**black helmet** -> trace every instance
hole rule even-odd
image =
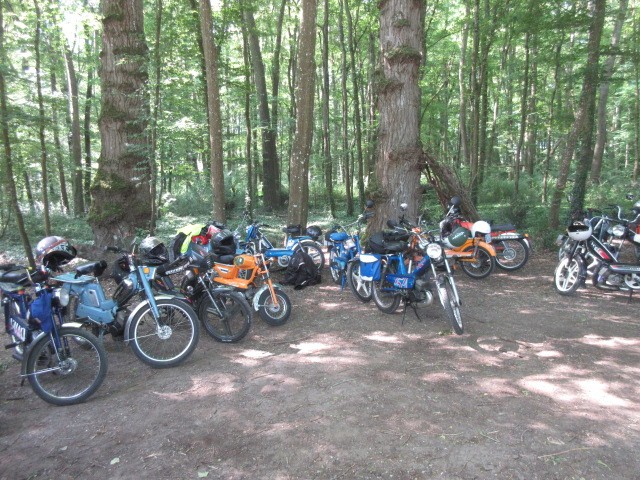
[[[59,270],[61,266],[66,264],[71,260],[75,258],[77,254],[76,250],[65,238],[57,236],[48,236],[39,241],[35,248],[36,259],[37,263],[53,270]]]
[[[168,262],[169,258],[168,251],[166,247],[162,241],[155,237],[147,237],[139,244],[139,252],[145,261],[153,265],[159,265]]]
[[[220,231],[213,236],[211,240],[213,252],[219,255],[231,255],[235,253],[236,249],[235,243],[235,239],[231,231],[226,229]]]

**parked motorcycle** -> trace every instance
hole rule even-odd
[[[440,238],[444,244],[447,258],[456,262],[468,276],[474,279],[480,279],[488,277],[494,269],[496,262],[496,252],[492,245],[491,226],[485,221],[478,221],[470,224],[460,217],[460,197],[453,197],[450,202],[448,210],[440,224]]]
[[[398,225],[394,222],[388,222],[388,226],[402,234],[408,235],[409,249],[405,240],[384,240],[382,247],[375,242],[369,244],[370,250],[377,253],[361,255],[361,273],[372,280],[373,299],[378,309],[386,313],[394,313],[402,302],[404,303],[403,316],[409,306],[418,317],[416,305],[430,305],[433,301],[433,290],[437,292],[440,302],[451,325],[456,334],[463,334],[464,327],[460,309],[461,303],[450,266],[448,262],[443,243],[430,233],[426,232],[402,219],[402,225]]]
[[[589,264],[591,264],[592,278],[592,283],[597,289],[628,291],[630,295],[635,291],[640,289],[640,265],[619,262],[615,253],[611,246],[599,239],[590,223],[574,222],[567,229],[567,234],[571,242],[569,250],[560,260],[555,270],[554,277],[554,283],[557,291],[562,295],[571,295],[581,286],[585,285],[589,272]],[[635,221],[640,220],[640,216]]]
[[[158,245],[150,237],[141,242],[139,248],[140,256],[114,248],[110,250],[124,253],[117,261],[114,268],[117,287],[112,297],[108,299],[99,280],[108,264],[103,260],[76,267],[74,272],[57,275],[52,279],[62,284],[62,291],[74,299],[69,314],[71,321],[80,322],[97,332],[100,337],[109,332],[115,338],[123,338],[140,360],[156,369],[176,366],[188,358],[197,346],[200,328],[197,315],[189,304],[171,295],[155,295],[152,289],[152,282],[166,282],[166,256],[154,250]],[[137,294],[142,298],[136,305],[131,302]],[[164,284],[161,289],[169,289]]]
[[[28,381],[34,392],[46,402],[60,406],[76,404],[87,400],[101,385],[107,373],[108,365],[105,348],[97,338],[78,324],[62,323],[69,298],[62,289],[47,284],[51,270],[56,270],[76,256],[75,249],[62,237],[47,237],[38,243],[36,251],[39,267],[34,272],[22,266],[10,265],[0,267],[0,298],[3,308],[5,323],[5,330],[11,341],[5,348],[14,350],[13,357],[22,363],[21,376]],[[35,293],[29,293],[27,289],[32,287]]]

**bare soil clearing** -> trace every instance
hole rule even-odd
[[[412,312],[384,315],[371,304],[359,304],[348,290],[342,291],[324,274],[323,284],[300,291],[287,290],[295,307],[291,320],[283,327],[269,327],[255,316],[251,333],[239,344],[220,345],[203,332],[197,350],[181,367],[155,371],[137,360],[129,348],[108,338],[109,372],[100,390],[84,404],[61,408],[43,403],[27,385],[20,387],[19,366],[5,350],[0,351],[0,479],[36,478],[275,479],[347,478],[546,479],[638,479],[640,470],[640,299],[583,288],[570,298],[559,296],[552,285],[553,253],[535,254],[523,270],[512,273],[495,272],[487,280],[473,281],[460,272],[456,275],[464,305],[465,335],[452,334],[439,303],[422,309],[420,322]]]

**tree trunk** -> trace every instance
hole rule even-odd
[[[41,62],[40,52],[41,36],[41,11],[37,0],[34,0],[34,6],[36,14],[35,39],[34,44],[36,67],[36,84],[39,116],[38,123],[38,132],[41,154],[40,158],[42,181],[43,216],[45,235],[50,237],[51,233],[50,210],[50,204],[48,195],[49,185],[47,162],[47,153],[45,137],[45,120],[44,103],[42,89]]]
[[[344,31],[344,0],[339,0],[340,10],[340,14],[338,20],[338,26],[341,50],[341,80],[342,116],[342,168],[345,186],[346,208],[346,212],[348,216],[352,216],[354,211],[353,200],[353,185],[350,167],[349,144],[348,121],[348,101],[347,78],[348,73],[346,41]]]
[[[71,51],[65,47],[64,55],[67,69],[67,86],[69,114],[71,119],[71,134],[70,143],[72,151],[72,156],[74,168],[73,183],[73,192],[74,214],[77,218],[84,215],[83,178],[80,119],[78,84]]]
[[[70,213],[70,205],[67,192],[66,180],[63,162],[63,156],[58,123],[58,112],[55,100],[52,104],[52,119],[54,143],[60,190],[62,209],[64,213]],[[55,97],[57,93],[57,85],[55,73],[52,69],[50,77],[52,97]]]
[[[527,101],[529,89],[529,77],[530,55],[530,43],[531,33],[527,31],[525,34],[525,54],[522,92],[520,106],[520,127],[515,157],[514,170],[514,197],[517,197],[519,193],[519,186],[520,172],[522,163],[522,155],[526,130],[527,120]]]
[[[100,78],[102,95],[100,120],[101,150],[99,165],[92,187],[92,203],[88,220],[93,230],[95,241],[98,246],[109,246],[116,242],[127,245],[139,228],[149,228],[151,217],[149,186],[149,140],[146,135],[147,120],[149,116],[149,99],[145,88],[148,78],[148,49],[144,40],[142,0],[102,0],[102,19],[103,27]]]
[[[605,0],[595,0],[595,6],[589,35],[588,48],[588,56],[578,110],[575,117],[571,131],[567,139],[565,151],[562,157],[549,214],[549,225],[551,229],[557,229],[559,225],[559,217],[560,205],[564,192],[575,147],[580,138],[585,144],[582,148],[580,164],[576,172],[576,178],[571,205],[571,211],[581,210],[584,199],[584,188],[592,157],[588,155],[592,145],[591,140],[592,136],[591,129],[593,122],[593,114],[595,107],[595,95],[597,84],[599,49],[600,41],[604,19]],[[580,180],[580,175],[584,176]]]
[[[422,60],[425,2],[416,0],[384,0],[379,3],[380,15],[381,77],[378,81],[378,103],[380,115],[379,130],[379,155],[376,169],[378,188],[374,199],[376,203],[376,214],[368,226],[368,232],[379,230],[389,218],[397,218],[400,203],[408,203],[407,218],[415,218],[421,202],[420,174],[424,159],[420,138],[420,103],[419,70]]]
[[[607,130],[606,110],[609,92],[610,83],[614,70],[616,58],[615,54],[610,54],[605,61],[603,74],[599,90],[597,117],[597,132],[592,166],[591,169],[591,181],[595,184],[599,185],[603,161],[604,152],[607,140]],[[610,49],[613,53],[618,49],[622,28],[626,17],[626,13],[628,5],[628,0],[620,0],[620,5],[614,28],[612,35]]]
[[[256,92],[258,100],[259,126],[261,132],[263,167],[263,200],[266,207],[273,208],[279,207],[281,192],[279,177],[279,164],[276,145],[276,132],[272,127],[269,109],[269,101],[265,75],[265,69],[253,12],[246,7],[243,11],[243,16],[247,30],[251,62],[253,69]]]
[[[281,175],[282,171],[280,157],[277,152],[277,138],[279,114],[279,107],[280,69],[280,56],[282,40],[282,32],[285,9],[288,0],[282,0],[277,22],[276,41],[273,54],[271,78],[272,78],[272,86],[271,119],[276,145],[276,157],[278,161],[276,165],[278,172],[277,179],[280,197],[279,204],[283,203],[283,192],[281,186]]]
[[[251,119],[251,68],[249,56],[248,36],[244,25],[242,29],[243,39],[243,55],[245,71],[245,97],[244,108],[246,132],[245,151],[245,155],[247,171],[247,181],[244,206],[245,210],[249,212],[250,218],[253,218],[254,196],[254,184],[252,141],[252,133],[253,129]]]
[[[83,188],[83,200],[85,209],[90,208],[91,165],[92,161],[91,148],[91,109],[93,101],[93,86],[94,70],[93,65],[95,57],[94,52],[96,40],[96,32],[91,30],[87,24],[85,31],[87,38],[85,42],[85,46],[87,53],[87,79],[86,96],[84,110],[84,157]]]
[[[149,160],[150,170],[150,189],[151,213],[150,234],[153,236],[157,226],[158,212],[157,186],[158,180],[157,167],[160,157],[158,146],[158,126],[160,107],[161,102],[160,97],[160,88],[162,77],[161,35],[162,31],[163,11],[163,0],[156,0],[155,25],[154,57],[155,69],[155,84],[154,93],[152,101],[152,120],[151,143],[151,152]]]
[[[336,218],[336,207],[333,189],[333,166],[331,150],[330,113],[330,94],[329,71],[329,0],[324,0],[323,10],[322,37],[322,134],[324,160],[324,166],[325,186],[327,195],[329,202],[330,213],[332,218]]]
[[[454,164],[459,167],[461,164],[466,165],[469,160],[469,151],[467,125],[467,98],[465,84],[465,70],[466,54],[468,41],[469,17],[470,13],[469,0],[465,0],[465,21],[463,26],[461,43],[460,48],[460,58],[458,68],[459,96],[459,118],[460,154],[457,160]]]
[[[209,119],[209,135],[211,154],[210,162],[211,168],[211,182],[213,202],[212,207],[213,219],[226,223],[224,180],[221,109],[218,76],[218,51],[213,38],[213,25],[211,7],[209,0],[200,0],[200,19],[205,61]]]
[[[24,250],[30,266],[35,268],[35,263],[29,239],[26,231],[23,217],[19,205],[13,168],[12,151],[10,141],[10,136],[8,118],[7,94],[4,73],[5,69],[0,67],[0,124],[2,139],[4,147],[4,158],[5,162],[4,169],[4,183],[7,196],[16,217],[16,224],[21,237]],[[4,2],[0,2],[0,64],[4,65],[8,65],[7,58],[4,46]]]
[[[296,131],[293,141],[290,163],[290,185],[288,215],[288,223],[306,225],[308,217],[308,207],[309,189],[308,185],[309,159],[311,151],[313,135],[315,77],[315,24],[317,12],[317,0],[301,0],[301,10],[299,44],[297,60],[296,87],[296,103],[297,107],[296,124]]]

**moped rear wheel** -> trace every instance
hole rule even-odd
[[[388,261],[383,258],[382,274],[380,280],[372,282],[372,295],[374,302],[380,311],[390,314],[395,312],[399,307],[401,300],[399,293],[394,289],[392,284],[386,280],[386,274],[396,272],[396,267],[394,263],[390,263],[386,269],[384,264]]]
[[[357,299],[362,302],[365,303],[370,301],[372,297],[372,281],[363,280],[360,274],[360,261],[356,259],[355,261],[350,262],[347,268],[347,282],[352,292]]]
[[[464,327],[458,302],[456,300],[456,296],[451,283],[451,279],[445,275],[438,284],[437,288],[441,303],[445,311],[445,313],[455,333],[459,335],[463,334]]]
[[[483,246],[478,246],[475,259],[471,260],[466,260],[460,259],[460,264],[463,271],[469,276],[474,279],[483,279],[490,275],[494,268],[495,264],[495,259]],[[463,251],[466,252],[473,251],[475,247],[469,246]]]
[[[496,242],[496,266],[504,270],[513,271],[520,269],[527,263],[529,256],[529,249],[524,239],[514,239],[512,240],[504,240]]]
[[[130,345],[137,357],[145,363],[155,368],[166,368],[178,365],[191,355],[198,343],[200,328],[197,315],[189,305],[177,299],[157,299],[156,304],[160,315],[157,323],[148,303],[137,312],[129,325],[128,336]]]
[[[27,350],[26,367],[26,373],[31,387],[38,396],[49,403],[60,406],[76,404],[84,401],[94,393],[102,383],[107,373],[107,354],[104,346],[95,336],[83,329],[75,327],[62,326],[59,330],[60,348],[55,347],[52,335],[43,336]],[[82,348],[78,343],[78,339],[82,339]]]
[[[318,272],[321,272],[324,266],[325,260],[324,254],[321,248],[317,243],[310,240],[300,241],[300,245],[304,250],[311,258],[318,269]]]
[[[251,328],[252,313],[251,308],[245,298],[241,293],[235,292],[213,293],[213,301],[207,292],[204,292],[200,300],[198,315],[207,333],[219,342],[228,343],[236,342],[244,338]]]

